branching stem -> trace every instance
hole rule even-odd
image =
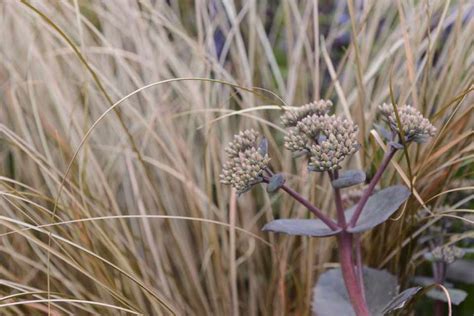
[[[368,188],[364,192],[361,198],[358,203],[350,222],[348,226],[353,227],[355,226],[363,209],[369,198],[373,192],[376,185],[380,180],[382,175],[387,167],[389,163],[396,153],[397,149],[392,146],[389,146],[389,151],[385,155],[383,160],[376,173],[370,182]]]
[[[331,219],[323,213],[320,209],[315,206],[300,194],[289,187],[284,183],[280,188],[283,190],[313,213],[315,216],[325,223],[328,227],[334,231],[341,228]],[[270,178],[266,176],[263,176],[263,183],[269,183]],[[265,170],[270,176],[274,174],[268,167]]]
[[[312,204],[300,194],[289,187],[287,185],[283,184],[281,188],[291,196],[297,201],[303,205],[317,217],[322,221],[330,228],[333,230],[338,230],[340,227],[331,219],[324,214],[323,214],[321,210]]]
[[[353,250],[353,240],[354,234],[350,233],[346,231],[346,220],[342,203],[340,188],[334,188],[336,208],[338,221],[338,225],[345,230],[338,235],[339,253],[339,257],[341,265],[341,269],[347,291],[353,307],[358,316],[363,316],[370,315],[368,309],[363,286],[362,267],[358,265],[356,260],[356,265],[354,265]],[[339,177],[337,169],[333,172],[329,172],[330,179],[335,181]]]

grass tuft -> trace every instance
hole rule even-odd
[[[349,116],[361,127],[366,149],[348,163],[366,171],[370,179],[386,148],[374,128],[377,106],[384,102],[415,105],[438,128],[438,135],[426,145],[412,146],[398,161],[394,161],[382,180],[382,185],[403,181],[412,187],[414,196],[390,222],[361,237],[368,265],[388,269],[407,281],[420,264],[420,247],[414,242],[439,220],[471,221],[463,215],[472,207],[474,48],[474,4],[468,1],[278,1],[134,1],[78,0],[60,1],[0,1],[0,229],[0,314],[77,314],[280,315],[309,313],[311,290],[319,273],[334,265],[334,241],[271,235],[260,231],[263,224],[277,217],[308,217],[305,210],[288,199],[256,189],[239,197],[218,182],[225,145],[239,129],[256,128],[268,139],[273,169],[293,170],[286,180],[326,212],[336,214],[329,197],[330,187],[318,175],[308,174],[305,165],[283,149],[283,133],[278,120],[282,109],[324,97],[333,100],[336,112]]]

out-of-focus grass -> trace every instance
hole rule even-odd
[[[428,144],[409,149],[410,169],[403,154],[382,181],[382,186],[405,180],[417,194],[393,220],[363,237],[364,253],[368,265],[390,269],[406,282],[420,263],[411,256],[420,251],[413,241],[442,217],[435,212],[447,203],[456,204],[459,192],[446,192],[458,183],[468,192],[466,204],[472,198],[473,120],[473,61],[474,5],[468,1],[245,1],[237,3],[226,1],[24,1],[5,0],[0,3],[0,173],[1,236],[0,291],[5,298],[0,302],[1,314],[123,313],[217,315],[242,314],[249,315],[308,314],[311,290],[319,272],[334,265],[333,239],[318,240],[262,234],[259,227],[274,217],[309,216],[305,210],[280,194],[268,196],[258,188],[238,199],[218,181],[224,145],[239,128],[256,127],[270,140],[273,169],[289,171],[288,182],[328,212],[333,212],[327,178],[307,173],[304,160],[294,160],[282,147],[283,132],[277,127],[282,105],[298,105],[322,97],[333,99],[337,112],[348,114],[359,124],[364,148],[348,165],[365,169],[370,177],[383,152],[373,129],[377,104],[390,101],[390,82],[398,103],[411,103],[433,120],[440,134]],[[280,95],[282,101],[267,91],[250,88],[261,87]],[[236,86],[209,81],[198,78],[216,79]],[[112,104],[132,93],[111,111]],[[195,78],[164,82],[174,78]]]

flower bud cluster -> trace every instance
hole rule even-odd
[[[407,142],[414,141],[418,143],[426,142],[428,138],[434,136],[436,132],[436,128],[432,125],[428,119],[424,118],[422,114],[415,108],[409,105],[403,105],[397,107],[401,125]],[[386,119],[391,129],[399,134],[401,133],[398,125],[396,116],[393,105],[384,103],[378,107],[381,113]]]
[[[316,142],[311,145],[310,150],[310,158],[309,167],[316,171],[325,171],[339,169],[342,162],[346,157],[354,154],[359,148],[359,144],[357,140],[358,127],[351,121],[338,116],[329,116],[325,115],[319,119],[321,123],[320,135],[316,138]],[[314,135],[315,129],[318,125],[314,117],[310,117],[305,119],[309,124],[305,126],[307,135]]]
[[[307,153],[310,159],[309,168],[314,171],[327,171],[339,169],[342,162],[346,157],[355,153],[359,147],[357,140],[358,127],[351,121],[342,117],[327,114],[329,107],[330,101],[323,102],[319,100],[319,112],[315,110],[309,114],[303,117],[303,111],[292,116],[293,121],[288,118],[288,114],[282,121],[286,122],[290,122],[294,125],[285,124],[289,129],[288,133],[285,137],[285,147],[291,151],[299,153]],[[312,106],[316,109],[316,104]],[[296,123],[293,122],[297,119]]]
[[[281,117],[282,124],[286,127],[292,127],[296,126],[299,121],[306,117],[314,114],[321,115],[327,114],[330,110],[333,104],[330,100],[318,100],[292,109],[285,112]]]
[[[453,246],[445,246],[441,247],[439,246],[434,249],[433,249],[431,253],[433,257],[433,260],[438,261],[443,261],[449,264],[452,263],[458,259],[462,258],[465,254],[464,250],[460,248]]]
[[[225,150],[228,155],[228,160],[223,166],[222,173],[220,177],[222,183],[233,186],[239,194],[243,193],[248,190],[254,185],[262,181],[262,173],[267,166],[270,159],[267,154],[260,151],[257,143],[258,135],[256,131],[252,129],[248,130],[245,130],[234,136],[233,141],[229,143]]]

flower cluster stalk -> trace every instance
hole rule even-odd
[[[352,234],[344,231],[338,235],[339,254],[339,258],[341,266],[342,273],[344,280],[349,296],[352,305],[355,311],[357,316],[369,316],[370,314],[359,284],[359,279],[356,274],[354,264],[352,253]]]
[[[444,262],[438,261],[440,262],[434,262],[433,265],[433,269],[434,279],[435,283],[439,284],[443,284],[444,282],[444,278],[445,266]],[[434,310],[434,315],[437,316],[442,316],[444,311],[444,307],[445,303],[441,301],[437,300],[435,301]]]
[[[341,265],[341,269],[348,294],[354,309],[355,309],[357,315],[370,315],[365,298],[362,275],[362,267],[359,267],[353,257],[353,234],[346,231],[347,225],[342,202],[341,193],[339,188],[334,188],[336,208],[338,221],[338,225],[344,229],[338,237],[339,251],[339,256]],[[336,171],[333,173],[329,173],[332,180],[338,179],[338,172]]]
[[[363,277],[363,266],[361,248],[360,235],[354,233],[353,237],[354,241],[355,255],[355,264],[356,274],[357,274],[360,287],[364,300],[366,300],[365,293],[365,289]]]
[[[391,160],[394,156],[397,150],[394,146],[389,146],[389,151],[385,154],[384,159],[376,172],[376,173],[370,182],[368,187],[367,187],[358,203],[350,222],[348,227],[354,227],[356,224],[358,219],[362,212],[362,211],[370,196],[373,192],[377,183],[378,183]]]
[[[322,213],[322,211],[302,196],[302,195],[295,191],[291,188],[284,184],[281,187],[282,191],[283,190],[287,193],[297,201],[304,206],[318,218],[322,221],[330,228],[335,231],[339,229],[339,226],[332,220],[328,217]],[[268,182],[268,178],[264,178],[264,182]]]
[[[347,226],[341,197],[340,189],[334,188],[338,221],[337,224],[321,212],[321,210],[315,206],[297,192],[284,184],[280,188],[287,193],[297,201],[303,205],[317,217],[322,220],[325,224],[333,230],[343,229],[343,230],[338,236],[339,254],[341,269],[348,294],[357,316],[368,316],[370,315],[363,291],[362,267],[359,267],[353,257],[353,234],[346,231]],[[329,172],[331,179],[338,179],[338,174],[336,170],[334,173]],[[263,181],[268,183],[269,179],[265,177]]]
[[[364,207],[373,191],[397,150],[394,146],[390,146],[389,152],[385,156],[385,157],[358,203],[353,215],[348,225],[345,224],[345,220],[344,211],[341,204],[340,189],[334,187],[335,195],[336,207],[338,214],[338,225],[342,226],[343,230],[338,239],[342,274],[343,274],[346,287],[354,309],[358,316],[370,315],[365,298],[363,279],[363,272],[360,254],[360,244],[356,243],[356,261],[353,257],[353,234],[346,231],[347,227],[354,227]],[[334,179],[337,179],[337,172],[334,172]]]
[[[341,193],[339,188],[334,188],[335,198],[335,202],[336,206],[337,214],[338,225],[343,228],[345,229],[346,227],[346,220],[342,203]],[[338,179],[338,172],[337,170],[333,173],[329,172],[330,177],[333,181],[334,180]]]

